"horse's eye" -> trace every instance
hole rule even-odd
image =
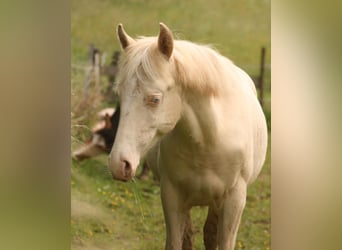
[[[158,97],[153,97],[151,101],[156,104],[158,104],[160,102],[160,98]]]
[[[158,106],[156,105],[160,104],[161,100],[161,95],[157,94],[159,95],[152,95],[148,97],[148,104],[151,106]]]

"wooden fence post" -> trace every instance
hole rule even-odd
[[[259,80],[260,98],[260,103],[263,108],[264,106],[264,79],[265,61],[265,56],[266,48],[264,47],[262,47],[261,54],[260,71]]]

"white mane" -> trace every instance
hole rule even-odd
[[[145,81],[149,79],[154,79],[163,78],[163,76],[171,74],[176,83],[185,89],[189,89],[197,91],[205,95],[212,95],[216,96],[220,94],[220,89],[227,84],[227,78],[235,66],[230,60],[222,56],[209,46],[196,44],[188,41],[178,40],[174,40],[174,49],[170,61],[174,66],[172,71],[166,68],[165,64],[165,60],[158,50],[157,43],[157,37],[139,37],[132,45],[128,46],[120,61],[120,71],[118,75],[118,82],[122,83],[126,80],[123,77],[127,79],[136,78],[141,81]]]

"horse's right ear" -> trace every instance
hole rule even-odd
[[[120,22],[117,27],[117,35],[121,45],[122,50],[124,50],[131,44],[135,42],[135,40],[128,35],[125,31],[122,24]]]

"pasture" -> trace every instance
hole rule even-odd
[[[87,64],[88,47],[91,42],[108,54],[108,61],[114,50],[119,50],[119,44],[116,39],[115,30],[117,23],[121,22],[132,36],[144,34],[158,35],[159,21],[166,23],[176,34],[179,38],[201,43],[214,45],[219,52],[231,59],[251,75],[257,75],[259,68],[261,46],[266,46],[266,65],[270,65],[270,1],[171,1],[167,0],[151,1],[128,0],[124,1],[96,1],[82,0],[72,1],[71,24],[71,52],[72,130],[72,149],[76,148],[90,133],[89,128],[96,112],[102,108],[113,104],[104,99],[101,94],[108,84],[107,79],[103,78],[101,84],[90,86],[91,93],[85,105],[80,105],[85,77],[84,70]],[[163,249],[165,238],[165,227],[160,199],[160,191],[158,185],[151,176],[148,180],[123,183],[113,180],[107,169],[107,156],[103,155],[80,163],[73,160],[71,168],[71,194],[72,198],[71,227],[72,249]],[[270,150],[268,150],[267,160],[263,170],[256,182],[249,187],[247,203],[239,230],[236,249],[270,249]],[[202,249],[202,228],[206,213],[205,208],[198,207],[192,210],[192,217],[195,230],[195,249]],[[270,130],[270,68],[266,67],[266,91],[265,110]]]

